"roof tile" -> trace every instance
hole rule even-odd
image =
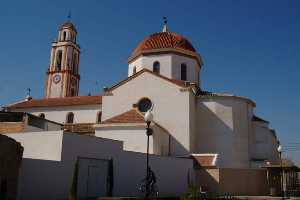
[[[135,109],[132,109],[128,111],[119,115],[113,117],[102,122],[102,124],[108,124],[125,123],[145,123],[143,115],[140,113]]]
[[[192,45],[187,39],[180,35],[176,33],[170,32],[158,32],[160,33],[155,33],[147,37],[141,42],[139,44],[135,50],[134,49],[133,55],[136,55],[146,50],[158,49],[169,48],[185,50],[192,52],[196,52],[196,51]]]
[[[102,96],[98,95],[100,96],[79,96],[60,98],[54,98],[36,99],[32,99],[30,100],[17,103],[7,106],[7,108],[12,109],[26,108],[39,107],[47,107],[66,106],[83,105],[98,104],[102,104]]]

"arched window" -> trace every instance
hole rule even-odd
[[[187,68],[186,64],[182,63],[184,64],[181,64],[181,80],[186,81],[187,79]]]
[[[102,112],[100,110],[97,114],[96,123],[101,123]]]
[[[56,68],[59,72],[61,70],[62,58],[62,50],[58,50],[56,56]]]
[[[45,114],[44,113],[40,113],[39,116],[40,118],[44,118],[45,120]]]
[[[136,66],[134,66],[133,69],[132,75],[136,73]]]
[[[66,123],[74,123],[74,115],[71,111],[69,114],[68,112],[66,119]]]
[[[71,88],[71,96],[75,96],[76,95],[75,88]]]
[[[78,65],[77,67],[78,63],[77,65],[78,61],[78,57],[77,53],[74,52],[73,57],[73,65],[72,70],[71,68],[72,73],[78,74]]]
[[[157,61],[156,60],[153,64],[153,72],[159,74],[160,74],[160,63]]]
[[[63,35],[63,41],[67,40],[66,39],[66,32],[64,30]]]

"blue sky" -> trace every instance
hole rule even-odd
[[[300,1],[253,0],[233,1],[210,0],[202,1],[157,0],[145,1],[138,0],[68,1],[51,0],[47,1],[1,1],[0,11],[1,37],[0,56],[0,105],[16,101],[25,97],[26,93],[26,88],[31,87],[34,99],[43,97],[45,74],[49,61],[51,42],[57,35],[58,26],[66,20],[69,10],[72,12],[72,21],[76,24],[78,32],[78,41],[82,48],[80,68],[81,78],[81,95],[94,94],[101,91],[103,86],[108,86],[125,78],[127,74],[127,59],[140,40],[151,33],[160,31],[162,27],[162,17],[167,16],[169,20],[169,30],[183,35],[189,39],[204,59],[204,65],[202,69],[201,82],[203,89],[218,92],[228,92],[241,96],[249,97],[257,103],[256,114],[261,117],[270,121],[271,128],[275,128],[284,146],[284,153],[300,164],[300,132],[298,127],[300,120],[300,56],[299,52],[300,42]]]

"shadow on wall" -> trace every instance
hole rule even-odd
[[[17,197],[17,189],[18,185],[19,169],[20,169],[23,152],[23,148],[20,143],[16,142],[15,140],[4,135],[0,135],[0,199],[8,199],[15,200]]]
[[[109,161],[107,161],[108,165],[107,170],[102,172],[101,167],[97,162],[102,159],[87,159],[88,162],[95,162],[93,163],[88,163],[77,164],[84,159],[78,158],[75,165],[71,165],[70,162],[61,161],[53,161],[30,159],[23,159],[22,170],[19,181],[18,192],[20,194],[19,199],[25,199],[38,200],[43,199],[47,200],[58,199],[77,199],[76,196],[89,195],[96,195],[89,197],[109,196],[112,192],[109,185],[113,182],[111,180],[109,183],[107,178],[111,172],[109,165]],[[99,191],[103,193],[98,194]],[[104,187],[99,187],[99,185]],[[100,181],[103,180],[103,183]]]
[[[54,199],[61,199],[57,197],[68,197],[68,193],[60,193],[63,191],[69,191],[70,188],[65,188],[71,180],[67,180],[71,177],[68,175],[73,173],[73,169],[69,170],[69,167],[64,166],[63,162],[57,161],[53,161],[33,159],[24,158],[22,162],[22,166],[20,174],[18,190],[18,199],[30,199],[34,200],[43,199],[47,200]]]
[[[182,144],[165,129],[160,126],[154,126],[153,129],[153,142],[154,154],[158,155],[167,156],[184,156],[189,155],[190,151],[183,146]],[[146,133],[145,135],[145,140],[147,140]]]
[[[202,187],[206,191],[214,195],[224,195],[241,196],[245,195],[248,196],[263,196],[268,195],[268,191],[267,172],[265,169],[238,169],[222,168],[224,169],[216,168],[206,169],[202,168],[196,170],[197,184]]]
[[[222,100],[212,105],[213,110],[209,109],[207,105],[202,102],[198,104],[198,118],[197,129],[198,130],[196,137],[196,149],[195,153],[214,153],[219,154],[217,166],[226,167],[249,168],[249,140],[248,136],[249,130],[249,122],[247,109],[242,109],[243,102],[240,102],[236,105],[233,104],[237,102],[229,102]],[[204,102],[209,104],[215,102]]]
[[[19,182],[19,192],[21,199],[41,200],[64,199],[86,195],[86,197],[104,196],[100,193],[99,186],[105,188],[112,193],[112,189],[107,187],[108,182],[113,185],[113,195],[120,196],[136,196],[138,192],[138,185],[145,176],[146,164],[146,159],[145,154],[125,151],[122,150],[122,143],[117,141],[94,137],[77,135],[78,134],[65,133],[63,138],[62,161],[54,161],[23,158],[23,161]],[[187,188],[187,178],[192,168],[192,159],[183,159],[171,157],[163,157],[152,155],[150,157],[150,164],[157,176],[161,194],[182,194]],[[108,160],[113,159],[113,179],[108,180],[108,174],[112,173]],[[82,159],[77,166],[78,158],[84,158]],[[107,174],[102,174],[105,170]]]

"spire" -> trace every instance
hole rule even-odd
[[[168,17],[163,17],[163,25],[164,23],[162,32],[168,32],[167,21],[168,23],[167,18]]]
[[[71,11],[70,9],[67,17],[67,21],[71,21]]]

